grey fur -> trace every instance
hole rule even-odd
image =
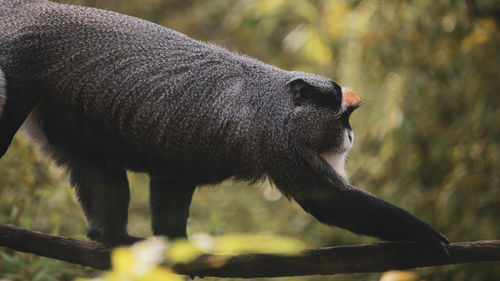
[[[327,78],[302,72],[286,71],[212,45],[194,40],[178,32],[135,18],[103,10],[58,4],[42,0],[0,0],[0,67],[5,73],[8,83],[8,101],[0,121],[0,155],[4,154],[14,134],[26,119],[28,130],[57,162],[67,166],[89,224],[89,238],[112,243],[133,241],[126,233],[127,211],[129,197],[125,169],[146,172],[151,175],[151,198],[154,233],[183,237],[192,193],[197,185],[219,182],[229,177],[253,181],[268,177],[274,182],[279,190],[293,199],[322,222],[343,227],[355,232],[391,240],[415,240],[444,252],[447,241],[444,236],[408,213],[349,185],[318,154],[341,147],[348,116],[340,107],[341,97],[340,87]]]

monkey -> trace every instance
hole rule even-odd
[[[0,157],[5,154],[14,135],[22,126],[31,138],[38,142],[42,151],[57,164],[66,168],[88,224],[88,238],[108,244],[131,243],[137,239],[127,233],[127,215],[130,196],[126,170],[147,173],[150,179],[150,203],[153,234],[174,238],[186,236],[186,222],[193,193],[198,185],[218,183],[229,178],[241,181],[270,180],[283,195],[297,203],[320,222],[356,233],[391,241],[415,241],[440,253],[447,253],[448,238],[406,211],[349,184],[344,171],[345,155],[353,145],[354,135],[348,119],[361,102],[353,91],[319,75],[282,69],[209,43],[198,41],[178,32],[141,19],[104,10],[55,3],[47,0],[0,0]]]

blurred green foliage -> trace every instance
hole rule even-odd
[[[447,0],[398,1],[354,0],[272,0],[132,0],[84,1],[63,1],[108,9],[147,19],[180,31],[196,39],[213,42],[283,68],[317,73],[331,78],[340,84],[355,89],[365,102],[353,115],[351,124],[357,137],[347,167],[351,183],[412,212],[444,233],[453,241],[500,239],[500,19],[492,17],[500,10],[500,4],[494,0],[461,1]],[[204,233],[215,235],[231,233],[274,234],[296,237],[313,247],[369,242],[375,239],[355,235],[343,230],[322,225],[305,213],[294,203],[289,203],[267,184],[254,185],[227,181],[217,187],[204,187],[195,192],[188,229],[189,234]],[[80,238],[84,237],[86,225],[65,175],[37,153],[33,145],[19,134],[5,157],[0,160],[0,221],[49,233]],[[0,253],[0,276],[12,280],[70,280],[75,276],[92,276],[91,272],[80,267],[31,255],[17,253],[1,248]],[[499,263],[480,263],[418,269],[414,271],[424,280],[492,280],[500,278]],[[132,193],[129,230],[133,235],[150,236],[147,176],[132,174],[130,178]],[[272,280],[378,280],[382,274],[356,274],[350,275],[301,277]]]

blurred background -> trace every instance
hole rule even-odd
[[[340,84],[354,89],[362,97],[363,105],[350,118],[355,134],[355,143],[346,167],[351,183],[411,212],[446,234],[451,241],[466,241],[500,239],[500,5],[497,0],[424,0],[420,1],[332,0],[210,0],[130,0],[80,1],[63,2],[107,9],[143,18],[179,31],[199,40],[209,41],[285,69],[311,72],[328,77]],[[188,228],[189,235],[201,233],[220,235],[232,233],[277,234],[298,238],[311,247],[366,243],[377,240],[320,224],[293,202],[287,201],[267,183],[252,185],[228,180],[216,187],[199,188],[194,196]],[[0,160],[0,221],[47,233],[85,239],[86,223],[64,172],[39,154],[36,145],[30,142],[22,133],[18,133],[6,156]],[[77,276],[92,277],[98,272],[66,263],[0,248],[0,277],[9,280],[71,280]],[[412,270],[414,280],[500,280],[500,266],[499,262],[434,267]],[[150,235],[147,176],[139,174],[130,174],[132,196],[129,227],[131,234],[139,236]],[[379,280],[383,273],[279,278],[271,280]],[[203,278],[210,281],[218,278]]]

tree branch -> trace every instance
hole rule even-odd
[[[418,267],[444,265],[473,262],[500,261],[500,240],[452,243],[449,246],[450,257],[440,257],[434,256],[419,244],[411,242],[382,242],[362,245],[307,249],[299,256],[283,256],[267,254],[250,254],[231,257],[221,265],[221,257],[216,255],[205,255],[188,264],[177,264],[172,267],[177,273],[193,276],[240,277],[247,278],[309,275],[323,274],[374,272],[381,272],[393,269],[406,269]],[[108,269],[110,265],[110,248],[100,243],[84,241],[45,234],[15,227],[10,225],[0,224],[0,246],[10,248],[15,250],[39,255],[99,269]]]
[[[420,245],[412,242],[387,242],[350,246],[339,246],[323,248],[309,249],[305,250],[301,256],[288,257],[264,254],[257,254],[241,255],[230,258],[223,266],[218,268],[211,265],[214,257],[209,255],[187,265],[174,265],[174,270],[181,274],[201,276],[240,277],[248,278],[265,277],[298,276],[305,275],[349,273],[382,272],[394,269],[407,269],[419,267],[486,261],[500,261],[500,240],[453,243],[449,245],[450,257],[435,257]]]
[[[91,267],[97,269],[105,270],[110,268],[110,255],[111,249],[103,244],[58,236],[50,235],[13,226],[0,223],[0,246],[27,253],[31,253],[49,258],[56,259],[72,263]]]

